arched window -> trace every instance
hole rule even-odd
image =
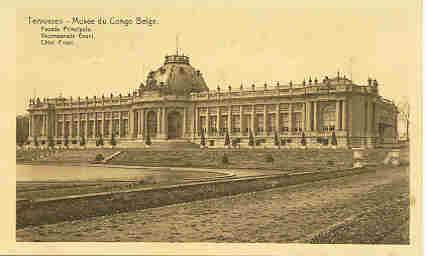
[[[335,104],[329,104],[324,106],[321,113],[320,128],[323,131],[330,131],[335,130],[336,116],[336,109]]]

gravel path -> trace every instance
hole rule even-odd
[[[158,242],[298,242],[341,243],[408,243],[407,221],[409,184],[406,167],[379,170],[375,172],[329,180],[233,196],[186,203],[132,212],[36,227],[28,227],[17,231],[17,241],[135,241]],[[383,229],[376,230],[384,221]],[[344,224],[337,225],[345,220]],[[389,217],[384,220],[382,216]]]

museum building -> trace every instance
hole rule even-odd
[[[116,95],[70,98],[61,97],[40,99],[36,98],[30,100],[28,110],[30,118],[29,133],[29,141],[37,140],[43,144],[53,140],[55,144],[63,144],[65,140],[70,141],[70,145],[79,143],[83,138],[88,147],[95,146],[98,139],[102,137],[106,146],[112,136],[117,142],[117,147],[144,147],[148,136],[153,144],[180,141],[199,144],[204,139],[207,147],[223,147],[226,136],[240,147],[248,147],[249,136],[253,138],[257,147],[274,147],[277,140],[288,147],[299,147],[304,136],[307,147],[317,147],[335,136],[338,147],[377,147],[391,145],[397,142],[397,107],[393,102],[380,96],[378,90],[378,82],[374,79],[369,78],[366,85],[359,85],[344,76],[317,78],[305,80],[300,83],[251,85],[246,88],[242,85],[236,88],[230,86],[226,88],[209,89],[200,71],[191,66],[189,56],[177,54],[166,56],[163,65],[156,70],[149,72],[146,80],[133,92],[126,95]]]

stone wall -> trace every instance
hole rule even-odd
[[[212,198],[268,189],[276,187],[284,186],[325,179],[357,174],[370,171],[371,170],[365,168],[355,169],[339,170],[327,172],[308,172],[297,174],[287,175],[285,174],[276,176],[244,178],[225,181],[205,182],[169,186],[153,189],[139,189],[124,191],[79,195],[57,198],[34,200],[35,201],[23,200],[18,200],[16,206],[16,227],[20,228],[31,225],[38,225],[78,219],[90,217],[162,206],[172,204]]]

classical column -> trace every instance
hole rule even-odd
[[[263,115],[263,134],[266,135],[268,131],[267,128],[267,117],[268,119],[267,112],[267,105],[264,104]]]
[[[209,127],[209,107],[207,107],[206,110],[206,121],[205,119],[206,126],[205,124],[206,130],[206,135],[209,135],[210,134]]]
[[[33,120],[33,114],[30,114],[29,119],[29,124],[28,129],[29,137],[33,137],[33,132],[32,130],[33,122],[32,118]]]
[[[306,131],[311,131],[311,102],[309,101],[305,103],[306,116],[305,121],[306,122],[305,125]]]
[[[194,134],[195,132],[196,136],[199,136],[199,131],[200,133],[199,128],[199,110],[196,106],[195,111],[195,117],[194,115],[195,121],[195,129]]]
[[[80,138],[81,137],[80,124],[81,120],[79,119],[81,118],[80,113],[78,113],[77,126],[77,138]]]
[[[280,104],[277,104],[276,107],[276,118],[275,123],[276,121],[275,130],[276,131],[278,132],[276,133],[280,133]]]
[[[42,123],[41,136],[45,136],[45,116],[43,113],[41,116]]]
[[[216,127],[216,136],[220,135],[220,131],[221,127],[220,123],[221,119],[221,111],[220,107],[217,107],[217,117],[216,124],[217,122]]]
[[[97,114],[95,111],[94,115],[95,113],[94,118],[94,124],[92,128],[93,129],[92,133],[94,138],[96,138],[96,133],[97,119]]]
[[[318,103],[319,102],[315,101],[313,103],[313,130],[316,131],[318,130]]]
[[[371,121],[372,117],[371,106],[372,104],[368,99],[367,103],[366,116],[367,114],[365,121],[366,119],[366,135],[370,137],[371,136],[372,126]]]
[[[293,121],[292,123],[293,119],[292,117],[293,111],[292,109],[293,107],[292,103],[289,103],[288,112],[289,110],[288,115],[288,126],[289,132],[292,132],[293,130]]]
[[[84,114],[86,115],[85,128],[84,127],[85,131],[85,137],[88,138],[88,129],[89,117],[89,113],[87,112]]]
[[[240,130],[240,134],[241,136],[244,132],[243,119],[243,107],[241,104],[239,107],[239,114]]]
[[[140,137],[144,138],[145,137],[144,135],[146,127],[145,124],[146,120],[145,122],[145,110],[143,109],[139,111],[139,129]]]
[[[335,120],[336,118],[335,126],[335,130],[339,130],[339,126],[340,122],[339,118],[340,116],[340,103],[339,105],[340,101],[338,99],[336,102],[336,103]]]
[[[113,113],[111,110],[110,117],[109,128],[110,132],[110,136],[113,136],[113,124],[114,120]]]
[[[254,136],[256,134],[255,127],[255,105],[252,105],[251,118],[251,129]]]
[[[161,131],[161,109],[160,107],[157,111],[157,137],[160,137]]]
[[[166,109],[164,106],[162,109],[162,125],[161,123],[162,131],[162,135],[165,139],[167,136],[166,137],[167,129],[167,122]]]
[[[132,108],[129,110],[128,123],[129,123],[128,127],[129,131],[128,136],[129,138],[133,138],[136,137],[134,133],[135,129],[134,128],[134,123],[135,119],[134,110]]]
[[[186,134],[187,124],[187,109],[185,108],[183,108],[183,128],[182,135],[184,138]]]
[[[344,100],[342,102],[342,128],[343,130],[347,130],[347,102],[348,101]]]
[[[100,133],[102,137],[104,137],[104,133],[105,117],[105,112],[103,111],[101,115],[102,115],[101,126]]]
[[[63,117],[62,128],[62,137],[65,137],[65,113],[63,113]]]
[[[232,134],[232,107],[231,104],[228,108],[227,123],[227,130],[229,134]]]
[[[119,111],[119,138],[123,137],[122,136],[122,111]]]

